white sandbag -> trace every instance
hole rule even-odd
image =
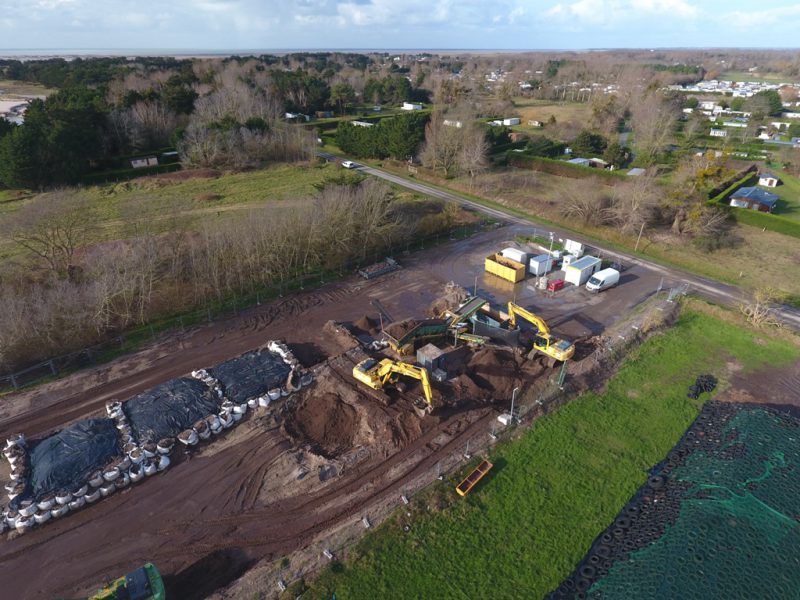
[[[234,422],[238,422],[244,417],[244,413],[232,412],[231,415],[234,421]]]
[[[168,468],[170,464],[170,460],[168,456],[167,455],[163,455],[159,457],[157,469],[158,471],[162,471]]]
[[[204,419],[199,421],[194,424],[193,428],[197,433],[200,439],[204,440],[208,439],[211,435],[211,431],[208,425]]]
[[[148,461],[143,464],[143,470],[145,475],[148,476],[154,475],[158,470],[158,465],[152,461]]]
[[[31,517],[38,511],[38,506],[35,502],[28,500],[21,502],[18,511],[19,515],[25,518]]]
[[[116,489],[116,485],[112,482],[108,482],[99,488],[100,493],[102,497],[106,497],[114,493]]]
[[[10,488],[7,494],[10,501],[17,497],[24,493],[26,487],[24,482],[10,482]]]
[[[188,429],[181,432],[178,436],[178,441],[182,443],[187,446],[195,445],[199,441],[199,437],[196,431],[192,429]]]
[[[50,520],[52,516],[50,510],[41,512],[34,515],[34,520],[37,525],[41,525],[45,523]]]
[[[227,412],[223,412],[219,414],[220,421],[223,428],[226,429],[230,428],[234,423],[234,418],[232,413]]]
[[[270,400],[278,400],[281,396],[281,392],[280,388],[275,388],[273,389],[268,391],[267,394]]]
[[[290,393],[290,392],[285,386],[280,389],[281,396],[284,397],[288,396]]]
[[[145,477],[143,465],[139,464],[134,464],[129,471],[130,481],[134,483],[139,481]]]
[[[35,523],[34,519],[27,517],[20,517],[16,521],[15,526],[16,530],[21,533],[25,532],[32,527]]]
[[[128,455],[131,461],[132,465],[137,465],[141,463],[145,458],[144,453],[140,448],[136,448],[131,450]]]
[[[85,496],[86,502],[89,503],[93,503],[97,501],[101,496],[101,490],[99,489],[94,489]]]
[[[261,407],[268,407],[271,401],[269,397],[270,396],[265,395],[258,397],[258,405]]]
[[[145,458],[152,458],[156,456],[157,452],[157,444],[149,442],[142,446],[142,448]]]
[[[248,408],[254,409],[258,407],[258,398],[252,398],[247,401]]]
[[[26,440],[24,434],[15,434],[6,439],[6,447],[19,446],[26,446]]]
[[[16,524],[16,520],[19,518],[19,514],[15,510],[6,509],[3,513],[3,520],[9,528],[14,529]]]
[[[73,499],[72,495],[69,491],[65,490],[61,490],[56,493],[55,499],[58,505],[63,506],[69,503]]]
[[[71,511],[75,511],[81,509],[86,503],[86,499],[84,495],[80,497],[75,499],[68,504]]]
[[[119,479],[115,481],[115,484],[118,489],[121,489],[130,485],[131,480],[129,475],[127,471],[121,473],[121,475]]]
[[[159,454],[170,454],[174,447],[175,442],[175,438],[164,438],[159,441],[157,445],[157,450]]]
[[[106,467],[103,471],[103,477],[106,482],[111,482],[115,480],[119,477],[120,473],[119,469],[115,465],[110,467]]]
[[[69,513],[70,509],[68,504],[66,505],[60,506],[51,510],[51,514],[53,518],[59,518]]]
[[[37,504],[39,511],[43,512],[47,512],[56,506],[55,497],[51,494],[41,499]]]
[[[117,467],[120,471],[125,471],[130,468],[130,467],[132,463],[131,459],[126,455],[118,462]]]
[[[80,487],[72,492],[73,498],[81,497],[85,496],[88,491],[88,485],[84,485]]]
[[[96,488],[100,487],[104,483],[103,472],[101,471],[97,471],[90,475],[88,482],[91,487]]]
[[[247,403],[242,403],[244,404],[235,405],[232,410],[234,414],[245,414],[247,411]]]

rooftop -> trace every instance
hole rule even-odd
[[[756,187],[743,187],[731,195],[731,199],[748,199],[770,207],[774,205],[779,199],[778,195]]]

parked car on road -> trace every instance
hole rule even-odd
[[[345,168],[350,169],[356,168],[357,164],[352,161],[346,160],[342,162],[342,166]]]

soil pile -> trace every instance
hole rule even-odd
[[[527,360],[506,349],[492,348],[484,348],[473,354],[466,365],[466,373],[460,377],[462,385],[468,388],[472,385],[467,379],[489,394],[491,398],[500,400],[510,398],[514,388],[522,386],[529,383],[543,373],[544,368],[539,360]]]
[[[380,320],[371,318],[367,315],[365,315],[352,323],[352,327],[357,334],[367,334],[376,337],[380,332]]]
[[[452,310],[458,308],[470,295],[466,289],[450,280],[444,287],[441,293],[435,301],[430,306],[428,310],[429,314],[434,317],[438,317],[446,310]]]
[[[406,320],[390,324],[385,328],[385,332],[392,337],[399,340],[400,339],[413,329],[419,325],[419,322],[413,319]]]
[[[310,445],[312,452],[330,458],[336,457],[352,448],[360,419],[355,408],[346,402],[336,393],[324,392],[316,394],[305,394],[300,402],[290,411],[284,426],[287,432],[293,437],[302,439]]]

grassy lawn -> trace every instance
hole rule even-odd
[[[796,221],[800,221],[800,179],[792,176],[780,170],[768,169],[764,170],[771,172],[781,179],[782,183],[778,187],[768,190],[775,193],[780,197],[775,214],[783,216]]]
[[[552,115],[558,123],[574,121],[582,123],[588,121],[591,116],[591,107],[588,103],[566,102],[558,102],[520,97],[512,99],[514,106],[514,111],[520,114],[522,125],[513,127],[514,130],[543,133],[544,129],[527,126],[527,120],[537,120],[546,124]]]
[[[452,488],[458,478],[437,486],[428,497],[414,502],[413,518],[395,515],[359,544],[344,564],[334,564],[320,575],[304,598],[370,599],[375,598],[540,598],[559,584],[648,475],[648,470],[662,459],[698,413],[699,403],[686,398],[686,388],[700,372],[713,372],[723,380],[730,361],[736,361],[746,372],[799,359],[798,346],[768,334],[757,334],[714,316],[705,308],[686,310],[672,329],[649,340],[633,353],[610,382],[604,394],[587,393],[534,424],[520,439],[502,444],[490,456],[496,468],[466,499],[458,498]],[[443,498],[449,507],[434,509]]]
[[[756,82],[760,81],[775,82],[793,82],[798,80],[797,77],[789,76],[775,73],[753,72],[727,71],[718,77],[719,80],[723,80],[739,82]]]

